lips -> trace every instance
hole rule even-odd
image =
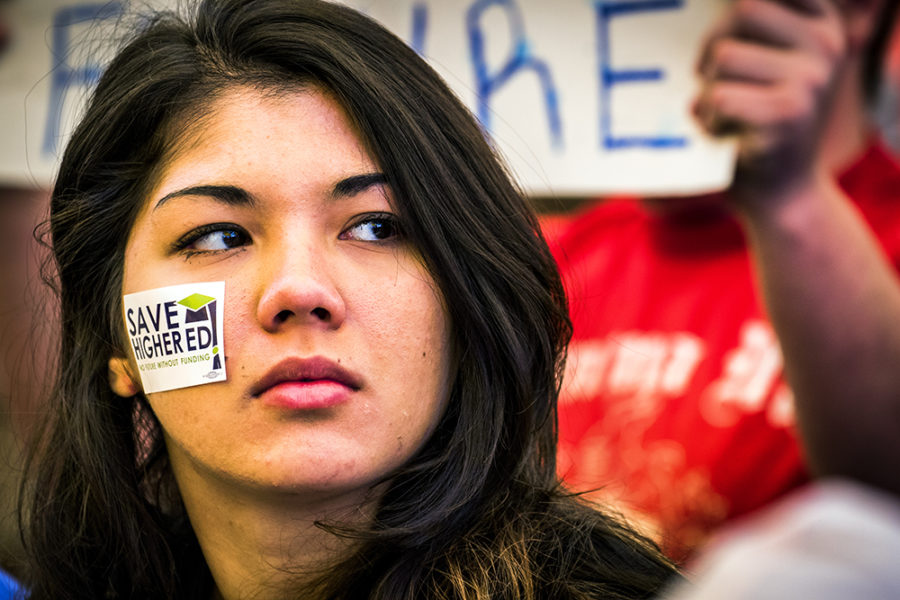
[[[304,358],[291,358],[281,361],[266,373],[250,390],[251,397],[261,399],[267,404],[294,409],[306,409],[325,408],[343,402],[354,392],[362,388],[362,378],[331,360],[321,357]]]

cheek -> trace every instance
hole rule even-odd
[[[214,430],[203,413],[196,413],[191,411],[200,407],[203,400],[203,391],[198,392],[198,388],[187,388],[155,393],[146,395],[151,409],[157,419],[168,444],[175,438],[181,445],[187,440],[194,445],[202,447],[207,444],[205,433]]]
[[[239,282],[226,281],[223,323],[226,358],[237,353],[245,340],[250,340],[252,335],[259,329],[256,317],[256,305],[250,293],[243,291],[245,287]]]
[[[360,322],[365,323],[374,347],[397,358],[403,357],[411,362],[405,366],[412,369],[442,370],[441,365],[446,362],[449,342],[449,326],[447,314],[435,285],[422,269],[407,266],[399,271],[398,276],[384,280],[380,286],[371,286],[360,298],[357,315]]]
[[[407,399],[400,412],[422,422],[430,429],[438,420],[443,411],[449,387],[450,337],[449,319],[442,303],[431,281],[422,276],[411,276],[404,282],[398,282],[390,294],[385,294],[382,302],[372,302],[367,309],[370,313],[364,320],[371,323],[368,338],[383,370],[382,376],[388,379],[391,385],[399,388],[397,394]]]

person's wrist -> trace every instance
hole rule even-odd
[[[833,198],[840,194],[833,176],[822,169],[808,169],[798,176],[780,181],[778,185],[747,187],[736,192],[734,196],[733,210],[740,221],[749,229],[771,228],[788,229],[801,226],[811,214],[826,207]]]

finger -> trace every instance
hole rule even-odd
[[[734,6],[732,36],[747,40],[783,48],[793,48],[831,55],[842,51],[844,35],[843,22],[833,5],[816,0],[814,5],[821,8],[814,13],[799,8],[796,4],[775,0],[738,0]],[[815,0],[802,0],[809,4]]]
[[[713,52],[714,57],[710,62],[706,85],[710,86],[725,81],[740,81],[768,85],[788,84],[815,94],[821,93],[831,82],[832,72],[829,63],[816,59],[805,53],[792,50],[780,50],[735,40],[722,40]]]
[[[765,87],[753,83],[737,82],[719,82],[703,94],[697,102],[696,110],[702,124],[712,133],[716,134],[726,123],[729,129],[737,128],[743,131],[753,130],[776,129],[795,125],[815,114],[812,98],[808,94],[800,93],[788,85]]]
[[[700,45],[700,50],[695,65],[695,71],[700,74],[705,74],[708,63],[712,57],[711,53],[716,44],[721,40],[731,36],[734,30],[734,16],[732,10],[723,15],[709,31],[705,35]]]

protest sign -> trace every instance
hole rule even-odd
[[[719,0],[347,0],[349,4],[378,19],[426,57],[476,115],[527,193],[542,196],[581,196],[617,192],[654,194],[695,192],[723,188],[730,182],[734,157],[733,144],[707,139],[693,121],[689,108],[696,91],[694,65],[702,37],[727,2]],[[120,17],[134,9],[127,1],[14,0],[8,8],[15,36],[8,52],[0,60],[0,124],[4,133],[0,149],[0,182],[33,181],[48,186],[77,111],[123,32]],[[139,6],[177,4],[174,0],[156,0]]]

